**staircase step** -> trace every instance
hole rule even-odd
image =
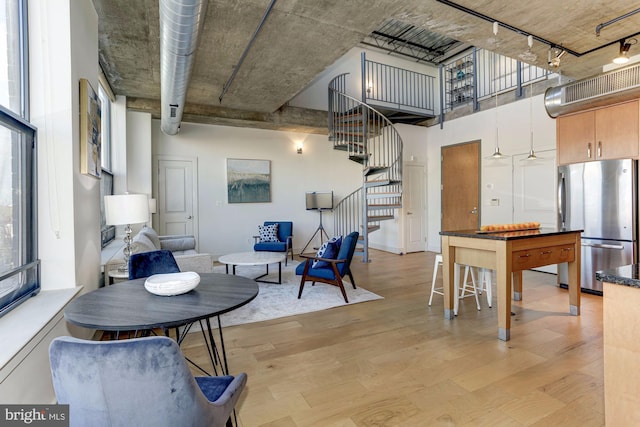
[[[350,155],[349,158],[351,160],[358,163],[363,164],[365,163],[368,158],[368,155]]]
[[[398,203],[393,203],[395,204],[368,204],[367,207],[368,210],[391,209],[398,209],[402,208],[402,204]]]
[[[334,149],[344,151],[349,151],[365,153],[365,145],[360,142],[347,141],[341,140],[343,141],[338,141],[334,145]]]
[[[380,179],[376,180],[367,180],[365,183],[365,187],[369,188],[370,187],[377,187],[389,185],[400,184],[402,183],[402,181],[386,179]]]
[[[383,173],[388,171],[390,167],[386,166],[373,166],[365,168],[363,172],[364,176],[370,176]]]
[[[334,118],[335,116],[336,121],[343,123],[349,123],[358,121],[362,122],[363,121],[363,117],[362,113],[358,112],[354,113],[346,113],[342,114],[338,113],[334,113]]]
[[[368,218],[369,222],[375,222],[393,219],[396,217],[393,215],[379,215],[377,216],[369,216]]]
[[[402,192],[376,192],[374,193],[367,193],[367,199],[372,200],[370,199],[390,198],[394,197],[398,197],[398,198],[402,196]]]
[[[370,233],[371,233],[380,229],[381,227],[378,225],[369,225],[367,228],[367,232]]]

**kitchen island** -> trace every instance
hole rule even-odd
[[[638,325],[640,325],[640,264],[634,264],[596,272],[596,278],[603,282],[603,339],[605,402],[605,425],[640,425],[640,372],[637,368],[640,357],[640,342],[638,338]]]
[[[514,298],[519,301],[522,297],[522,271],[547,265],[567,262],[569,271],[569,312],[573,315],[580,315],[581,230],[572,230],[541,228],[540,229],[502,232],[482,232],[474,230],[442,231],[443,281],[444,305],[444,317],[451,320],[454,316],[454,289],[457,269],[454,264],[466,265],[495,270],[497,281],[498,338],[505,341],[510,340],[511,308],[511,294],[513,286]]]

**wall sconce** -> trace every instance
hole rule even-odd
[[[303,152],[303,144],[302,142],[298,142],[296,145],[296,150],[297,154],[302,154]]]
[[[613,59],[612,63],[619,64],[625,64],[630,60],[628,55],[631,45],[638,43],[634,37],[630,39],[624,39],[620,40],[619,55]]]

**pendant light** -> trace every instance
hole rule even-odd
[[[530,161],[537,160],[538,158],[535,153],[534,148],[534,143],[533,120],[533,103],[532,99],[533,95],[533,80],[529,86],[529,90],[530,94],[529,98],[530,120],[530,150],[529,154],[527,158],[522,160]]]
[[[495,91],[495,146],[494,153],[488,158],[497,160],[508,157],[501,153],[499,146],[498,118],[498,91],[496,86]],[[492,72],[491,79],[495,86],[496,74],[496,55],[495,50],[497,47],[497,35],[499,26],[498,22],[493,22],[494,46],[494,52],[492,52],[492,64],[491,68]],[[491,81],[490,83],[489,88],[491,88]]]

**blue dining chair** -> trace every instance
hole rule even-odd
[[[353,257],[359,236],[359,232],[353,232],[343,238],[335,258],[326,258],[317,256],[311,256],[300,254],[300,257],[305,258],[305,262],[298,265],[296,269],[296,274],[302,276],[299,290],[298,299],[300,299],[302,294],[305,282],[311,281],[313,286],[317,281],[339,287],[346,304],[348,300],[342,279],[345,275],[349,276],[353,288],[356,289],[356,285],[350,269],[350,265]],[[318,263],[314,263],[314,261],[321,261]]]
[[[88,341],[66,336],[54,338],[49,349],[50,363],[54,389],[58,403],[69,405],[69,423],[71,427],[124,426],[217,426],[231,425],[231,416],[247,380],[247,375],[194,377],[189,370],[183,354],[175,341],[167,337],[159,336],[113,341]]]
[[[140,278],[148,277],[155,274],[175,273],[180,272],[178,265],[171,251],[167,250],[157,250],[159,251],[154,251],[132,254],[129,259],[129,274],[128,279],[132,280]]]

